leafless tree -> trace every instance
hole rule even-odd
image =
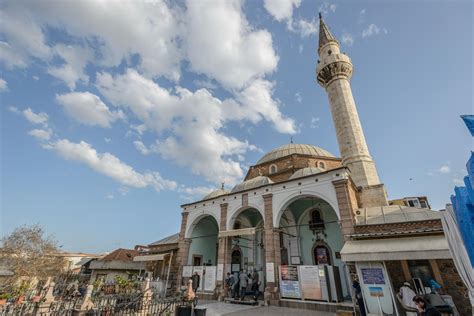
[[[25,226],[17,227],[10,235],[5,236],[2,240],[2,244],[0,250],[0,265],[5,269],[12,271],[14,275],[3,277],[0,276],[0,291],[5,292],[18,284],[19,280],[30,280],[35,277],[40,280],[59,274],[64,267],[64,258],[56,255],[60,251],[56,240],[51,236],[46,236],[43,228],[38,225]]]

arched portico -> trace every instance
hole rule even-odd
[[[284,205],[284,209],[280,209],[279,222],[282,264],[297,265],[330,265],[338,268],[344,296],[350,295],[347,281],[345,277],[345,264],[341,261],[339,253],[344,245],[343,237],[337,212],[330,203],[318,196],[306,194],[290,197]]]
[[[226,229],[229,230],[234,229],[234,225],[236,221],[237,218],[244,212],[245,212],[250,209],[254,210],[259,213],[262,220],[262,226],[263,224],[264,214],[263,210],[262,210],[256,205],[249,203],[249,204],[245,206],[241,206],[234,209],[229,212],[228,212],[226,225]]]
[[[206,265],[217,265],[218,239],[219,228],[218,223],[212,215],[203,215],[195,219],[195,220],[189,229],[189,238],[191,242],[188,254],[187,265],[199,266]]]

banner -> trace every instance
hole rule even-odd
[[[216,273],[217,267],[215,266],[206,266],[205,268],[204,281],[204,291],[208,291],[210,292],[214,291],[216,284]]]
[[[299,272],[302,295],[302,299],[317,300],[322,300],[322,296],[320,284],[319,271],[318,266],[314,265],[310,265],[306,266],[298,266]]]
[[[224,277],[224,264],[218,264],[217,267],[217,271],[216,275],[217,281],[223,281]]]
[[[192,276],[193,268],[192,266],[183,266],[182,276],[185,277],[190,277]]]
[[[301,298],[301,292],[299,280],[298,270],[297,266],[280,266],[280,285],[281,297],[290,298]]]
[[[266,265],[266,281],[269,282],[273,282],[274,284],[275,280],[274,263],[270,262],[267,262]]]

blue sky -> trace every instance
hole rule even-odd
[[[1,234],[7,234],[19,225],[38,223],[57,238],[66,251],[100,252],[152,242],[178,231],[181,217],[179,205],[201,197],[224,181],[228,189],[240,181],[250,165],[266,152],[290,141],[313,144],[339,154],[326,94],[315,82],[318,11],[322,11],[326,22],[354,63],[352,88],[370,150],[391,198],[427,194],[434,209],[443,208],[456,184],[460,185],[473,142],[459,115],[472,113],[473,99],[473,5],[471,1],[357,2],[330,2],[297,0],[265,1],[181,1],[177,3],[156,1],[105,3],[50,1],[35,2],[14,0],[0,2],[1,189]]]

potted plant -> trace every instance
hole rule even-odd
[[[9,299],[11,299],[12,295],[7,293],[4,293],[0,294],[0,306],[5,305]]]

